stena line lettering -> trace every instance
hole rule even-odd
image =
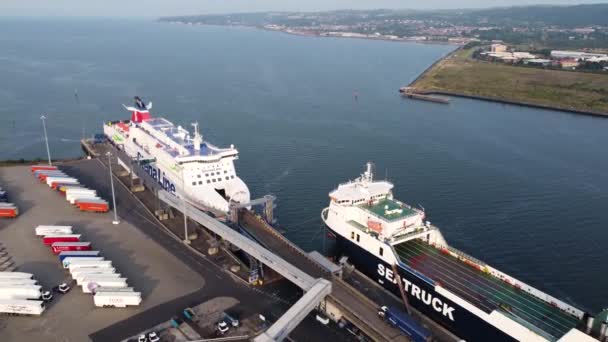
[[[402,277],[401,280],[405,292],[411,294],[411,296],[417,299],[426,305],[432,307],[436,312],[441,313],[452,321],[454,321],[453,313],[455,309],[446,303],[443,303],[441,299],[433,296],[433,294],[427,292],[415,284]],[[397,285],[397,280],[394,276],[400,276],[394,274],[393,270],[387,268],[382,264],[378,264],[378,268],[377,271],[380,276]]]
[[[176,189],[175,185],[165,176],[164,172],[157,168],[148,164],[144,164],[146,165],[142,165],[142,168],[165,190],[171,193],[175,193]],[[138,159],[144,158],[138,151]]]

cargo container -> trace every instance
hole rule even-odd
[[[106,292],[134,292],[134,288],[132,287],[99,287],[95,289],[95,293]]]
[[[86,201],[78,201],[76,204],[79,209],[79,210],[83,211],[104,213],[109,211],[109,205],[107,201],[103,200],[88,200]]]
[[[60,177],[47,177],[45,180],[46,184],[50,187],[54,183],[60,183],[60,182],[64,184],[77,184],[78,182],[77,178],[68,177],[63,176],[65,177],[58,176]]]
[[[111,274],[116,273],[116,269],[113,267],[86,267],[82,268],[79,268],[75,269],[70,273],[73,279],[76,280],[79,278],[83,278],[87,276],[94,275]]]
[[[47,165],[34,165],[30,166],[31,173],[39,170],[56,170],[58,169],[57,166]]]
[[[35,234],[38,236],[55,235],[72,234],[72,226],[56,226],[40,225],[35,228]]]
[[[81,234],[63,234],[59,235],[45,235],[42,240],[45,245],[49,245],[49,246],[56,242],[79,242],[81,237]]]
[[[107,260],[102,260],[100,261],[91,261],[78,263],[70,264],[68,267],[70,273],[74,272],[76,269],[87,268],[109,268],[113,267],[111,261]]]
[[[39,285],[0,285],[0,299],[37,299],[41,297],[42,293],[41,286]]]
[[[407,314],[395,308],[389,308],[383,305],[378,312],[379,316],[383,318],[415,342],[427,342],[431,341],[431,333],[415,321]]]
[[[71,184],[76,185],[80,184],[79,181],[76,180],[74,181],[70,179],[71,180],[62,180],[50,181],[52,182],[48,185],[54,190],[57,190],[57,187],[66,185]]]
[[[87,189],[84,185],[80,184],[62,184],[57,187],[57,191],[58,191],[63,195],[65,196],[67,192],[71,190],[72,191],[83,189]]]
[[[78,189],[74,188],[70,188],[68,189],[67,189],[65,194],[66,198],[68,201],[75,196],[81,195],[85,195],[96,196],[97,194],[95,190],[86,188],[80,188]]]
[[[14,286],[33,285],[37,285],[37,281],[34,279],[21,278],[23,279],[0,279],[0,287],[5,286]]]
[[[64,173],[60,170],[55,169],[53,170],[37,170],[33,172],[33,175],[38,178],[42,174],[62,174]]]
[[[119,307],[123,308],[127,306],[139,306],[142,300],[140,292],[99,292],[94,295],[94,302],[95,306],[100,307]]]
[[[61,252],[58,257],[61,262],[66,258],[71,257],[97,257],[101,254],[100,253],[99,251],[68,251],[64,252]]]
[[[0,313],[10,314],[25,315],[40,315],[45,309],[44,302],[35,300],[24,300],[10,299],[8,300],[0,299]]]
[[[89,202],[94,200],[101,201],[102,199],[96,195],[94,194],[86,194],[82,193],[84,194],[75,194],[70,196],[70,197],[66,196],[66,199],[70,204],[77,205],[77,202]]]
[[[51,245],[52,252],[55,254],[58,254],[64,251],[82,251],[91,250],[91,243],[89,242],[56,242]]]
[[[74,264],[78,264],[87,263],[91,261],[104,261],[105,259],[104,257],[94,256],[82,256],[78,257],[65,257],[61,262],[64,269],[68,269],[70,265]]]
[[[47,179],[51,177],[60,178],[68,178],[70,177],[66,174],[62,172],[42,172],[38,174],[37,177],[40,181],[46,183]]]
[[[74,278],[76,281],[77,285],[82,286],[85,284],[92,282],[105,281],[110,280],[114,280],[124,278],[118,273],[98,273],[94,274],[80,274],[78,277]]]
[[[33,279],[33,274],[21,272],[0,272],[0,279]]]
[[[85,187],[81,184],[79,183],[64,183],[58,182],[60,183],[54,183],[53,185],[53,189],[58,192],[63,196],[66,194],[59,189],[67,187],[78,188],[83,188]]]
[[[114,279],[102,279],[87,281],[85,280],[81,285],[84,293],[91,293],[98,287],[128,287],[126,280],[126,278],[116,278]]]
[[[5,218],[14,218],[18,216],[19,215],[19,211],[18,209],[14,204],[10,204],[6,205],[8,203],[0,203],[0,218],[4,217]]]

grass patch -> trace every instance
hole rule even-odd
[[[522,102],[562,108],[608,113],[608,75],[565,71],[506,65],[475,60],[469,58],[474,50],[460,50],[438,63],[413,85],[417,90],[445,91],[477,96],[492,97],[505,100]]]

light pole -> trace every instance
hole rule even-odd
[[[188,237],[188,228],[186,208],[186,200],[185,196],[186,192],[185,185],[184,171],[184,167],[183,166],[179,166],[181,172],[182,184],[182,202],[183,206],[184,224],[184,241],[182,241],[186,244],[190,244],[190,241]]]
[[[45,122],[46,118],[43,114],[40,118],[42,121],[44,134],[46,146],[47,153],[49,166],[53,166],[52,165],[49,146],[47,133],[46,126]]]
[[[115,197],[115,193],[113,181],[112,165],[111,158],[112,154],[109,151],[105,154],[108,156],[108,160],[110,177],[111,188],[112,194],[113,206],[114,216],[114,220],[111,222],[115,225],[117,225],[121,222],[118,219],[117,214],[117,210]]]

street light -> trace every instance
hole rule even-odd
[[[46,118],[43,114],[40,118],[42,121],[44,134],[46,146],[47,153],[49,166],[53,166],[52,165],[49,146],[47,133],[46,126],[45,122]]]
[[[186,194],[185,188],[184,167],[180,165],[178,165],[179,168],[181,172],[182,184],[182,196],[181,194],[183,207],[184,223],[184,241],[182,241],[186,244],[190,244],[190,241],[188,237],[188,228],[186,208],[186,203],[185,192]]]
[[[111,189],[112,193],[113,206],[114,216],[114,220],[111,222],[115,225],[117,225],[121,222],[118,219],[117,214],[117,210],[115,197],[115,193],[113,181],[112,165],[111,158],[112,154],[109,151],[105,154],[108,156],[108,160],[110,176]]]

